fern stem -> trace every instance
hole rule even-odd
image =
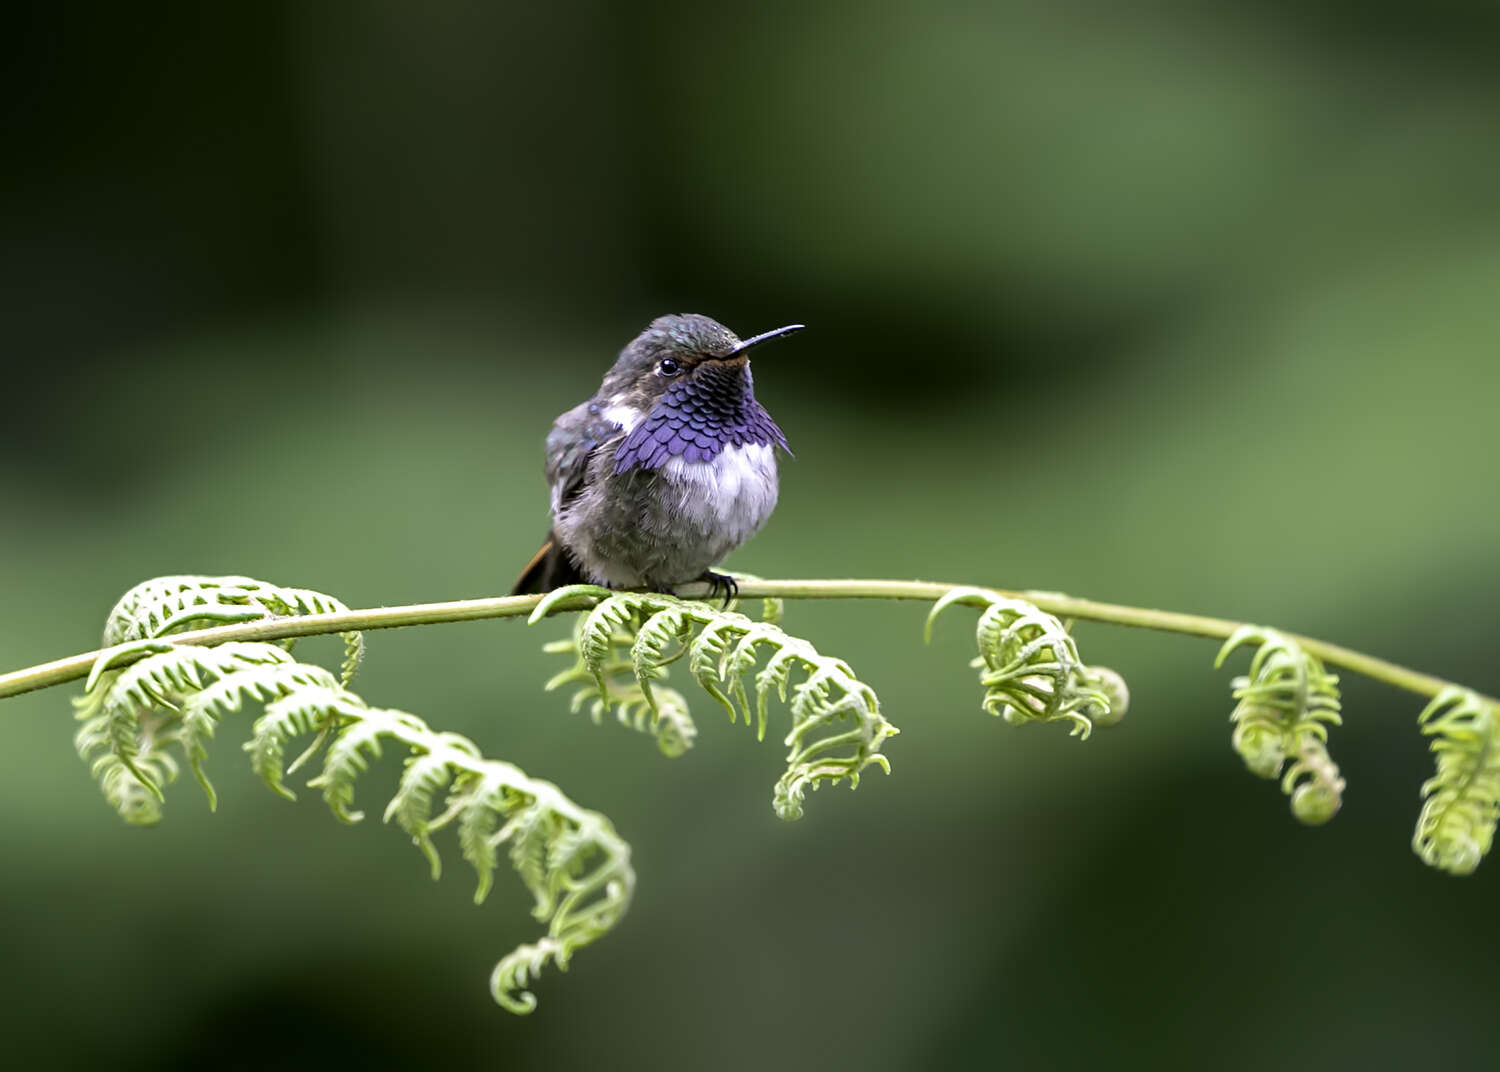
[[[217,644],[229,641],[263,641],[327,634],[530,615],[541,595],[498,597],[303,615],[183,632],[165,638],[176,644]],[[1226,640],[1246,622],[1100,602],[1053,593],[989,588],[996,595],[1025,600],[1058,617]],[[886,599],[934,602],[953,591],[974,586],[920,581],[840,579],[785,580],[742,580],[738,586],[741,598],[820,599]],[[1281,631],[1309,653],[1328,663],[1418,695],[1433,697],[1455,683],[1332,643]],[[0,699],[87,677],[102,651],[92,651],[0,675]],[[581,596],[556,603],[559,611],[587,610],[594,600]],[[710,595],[706,583],[681,586],[679,596],[698,598]],[[1500,707],[1500,700],[1481,698]]]

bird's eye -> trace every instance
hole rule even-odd
[[[676,376],[680,371],[680,367],[677,361],[671,358],[664,358],[659,362],[658,369],[663,376]]]

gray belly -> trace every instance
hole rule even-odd
[[[585,491],[563,508],[555,520],[555,532],[588,578],[613,587],[669,586],[694,580],[761,529],[777,503],[778,477],[774,448],[768,444],[726,448],[708,462],[690,462],[675,456],[659,469],[613,474],[613,451],[602,451],[594,458]]]

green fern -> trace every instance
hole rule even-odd
[[[573,665],[546,681],[545,691],[576,685],[569,707],[575,713],[586,708],[596,725],[612,710],[619,724],[654,737],[661,752],[668,757],[679,757],[692,747],[698,732],[683,694],[660,683],[668,676],[668,666],[687,653],[686,640],[693,627],[683,611],[682,617],[664,613],[654,616],[651,629],[642,634],[645,615],[637,611],[610,633],[605,647],[598,646],[597,624],[590,634],[591,658],[585,658],[582,650],[588,619],[579,615],[570,638],[544,644],[543,652],[574,657]],[[785,607],[780,599],[761,600],[761,620],[774,624],[780,621]],[[710,680],[706,685],[734,720],[737,711]],[[760,579],[750,573],[731,573],[738,582]]]
[[[1281,778],[1282,792],[1289,796],[1292,814],[1304,824],[1317,825],[1329,821],[1340,808],[1345,783],[1326,748],[1328,725],[1341,725],[1338,678],[1291,638],[1265,627],[1243,626],[1228,637],[1214,661],[1217,669],[1237,647],[1256,643],[1248,674],[1232,680],[1232,697],[1239,702],[1230,717],[1235,727],[1231,741],[1251,772],[1265,779]]]
[[[1469,690],[1449,686],[1420,713],[1418,721],[1423,733],[1434,738],[1430,748],[1436,757],[1436,774],[1421,787],[1424,803],[1414,832],[1413,849],[1428,865],[1460,876],[1472,873],[1490,849],[1500,812],[1500,752],[1495,709]]]
[[[596,725],[612,710],[620,724],[654,737],[661,752],[668,757],[680,756],[692,747],[698,732],[684,697],[677,691],[658,683],[666,676],[666,658],[645,677],[637,677],[634,649],[641,620],[636,615],[611,631],[602,650],[594,636],[592,661],[583,656],[585,616],[578,616],[570,638],[544,644],[544,653],[574,656],[574,664],[548,680],[544,687],[548,692],[566,686],[576,686],[569,706],[575,713],[585,708]]]
[[[730,609],[717,609],[707,603],[648,593],[619,593],[582,584],[553,591],[538,604],[529,619],[535,623],[560,604],[586,597],[596,602],[576,626],[572,641],[549,644],[546,650],[577,655],[577,663],[548,682],[548,689],[579,682],[573,701],[575,711],[587,701],[596,721],[613,708],[622,723],[654,733],[663,752],[675,756],[687,748],[695,731],[681,694],[662,685],[671,664],[685,657],[689,672],[735,722],[742,716],[764,738],[771,694],[788,703],[793,723],[783,742],[789,747],[785,771],[773,791],[773,808],[786,821],[801,818],[806,792],[847,779],[856,788],[862,771],[871,764],[889,773],[889,764],[880,750],[883,741],[898,732],[880,713],[876,693],[843,661],[822,655],[807,641],[788,635],[770,620],[757,621]],[[780,607],[769,602],[762,609],[768,617],[779,617]],[[745,681],[749,675],[755,696],[753,710]]]
[[[557,610],[579,611],[570,639],[547,644],[545,650],[574,658],[546,687],[576,686],[571,705],[653,735],[664,754],[681,755],[697,734],[684,697],[666,682],[676,662],[730,715],[765,736],[773,693],[790,708],[786,768],[773,793],[773,809],[784,819],[800,818],[807,792],[846,779],[855,787],[866,766],[890,770],[880,747],[897,730],[882,716],[875,693],[847,665],[780,629],[781,601],[763,593],[918,598],[932,603],[926,627],[956,602],[980,608],[976,637],[984,710],[1013,724],[1062,721],[1080,738],[1120,720],[1130,699],[1118,673],[1081,662],[1069,625],[1044,606],[1081,618],[1227,637],[1215,665],[1243,645],[1256,644],[1248,674],[1234,679],[1233,746],[1253,773],[1279,781],[1297,819],[1325,823],[1340,807],[1345,782],[1327,751],[1328,726],[1340,724],[1338,680],[1313,652],[1391,683],[1432,695],[1434,679],[1333,646],[1221,620],[1095,603],[1051,593],[1013,593],[915,582],[774,582],[762,587],[761,620],[707,602],[579,585],[537,599],[504,599],[354,613],[329,596],[240,577],[168,577],[146,582],[126,593],[112,610],[78,707],[77,747],[111,805],[130,823],[147,826],[160,820],[165,788],[186,766],[216,806],[205,764],[221,719],[249,707],[263,709],[245,746],[253,770],[274,792],[292,799],[286,777],[322,757],[310,782],[337,818],[354,823],[357,781],[393,742],[406,753],[399,785],[383,814],[408,834],[437,879],[442,865],[434,835],[449,827],[476,876],[476,903],[491,891],[502,845],[547,932],[499,960],[490,981],[497,1002],[518,1013],[535,1007],[528,987],[548,963],[565,969],[572,954],[610,930],[628,907],[635,888],[628,847],[602,815],[579,808],[554,786],[481,754],[465,737],[433,731],[413,714],[371,707],[347,688],[364,650],[359,632],[342,631],[346,653],[340,675],[294,658],[291,634],[530,612],[532,623]],[[1500,752],[1494,701],[1448,685],[1418,718],[1437,758],[1412,844],[1427,864],[1459,875],[1472,872],[1491,846],[1500,809]],[[74,678],[86,661],[73,658],[0,677],[0,696]],[[279,618],[330,615],[310,628],[278,626]],[[238,640],[195,632],[221,624]],[[292,743],[304,746],[288,763]]]
[[[133,641],[154,639],[196,628],[284,617],[343,612],[348,609],[344,603],[328,595],[306,589],[279,586],[240,576],[214,577],[184,575],[151,579],[129,590],[110,612],[103,637],[103,648]],[[359,632],[341,632],[346,651],[340,678],[345,685],[353,679],[363,654],[363,638]],[[292,640],[277,642],[290,651]]]
[[[983,607],[975,630],[979,654],[970,664],[981,670],[980,679],[986,690],[982,708],[1012,725],[1063,720],[1071,724],[1070,734],[1086,739],[1096,724],[1113,725],[1124,713],[1123,706],[1128,697],[1122,678],[1105,668],[1089,669],[1080,659],[1075,642],[1061,621],[1028,602],[978,588],[954,588],[935,602],[926,620],[925,639],[930,642],[934,621],[946,608],[958,603]],[[1117,694],[1112,708],[1110,689]]]
[[[168,749],[177,746],[214,806],[215,795],[202,766],[219,720],[251,703],[265,707],[246,745],[253,768],[273,791],[291,798],[285,776],[323,751],[322,771],[310,781],[339,820],[355,822],[363,816],[353,808],[357,780],[381,753],[382,742],[395,742],[409,753],[399,787],[384,813],[412,838],[437,877],[441,866],[432,834],[456,824],[461,851],[478,876],[476,903],[489,893],[500,846],[509,844],[510,861],[533,896],[535,917],[548,925],[545,937],[502,958],[491,977],[495,1000],[513,1012],[526,1013],[536,1005],[527,985],[549,961],[564,970],[572,954],[613,928],[628,906],[636,883],[627,846],[604,817],[579,807],[548,782],[532,779],[510,764],[483,758],[473,743],[455,734],[435,732],[409,713],[369,707],[338,677],[316,665],[296,662],[285,643],[231,642],[205,648],[160,639],[191,622],[251,621],[272,616],[324,613],[341,605],[327,596],[234,578],[170,578],[134,588],[113,610],[105,638],[116,645],[101,653],[77,707],[82,722],[76,744],[111,803],[128,822],[145,825],[160,820],[164,785],[174,779],[181,765]],[[312,743],[289,767],[284,763],[288,744],[310,735]],[[362,649],[356,636],[346,636],[346,673],[352,672]],[[435,816],[435,797],[446,791],[444,810]]]

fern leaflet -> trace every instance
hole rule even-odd
[[[783,741],[788,748],[786,769],[773,790],[773,810],[786,821],[801,818],[807,792],[846,779],[856,788],[864,767],[890,768],[880,749],[883,741],[898,731],[880,715],[878,697],[843,661],[822,655],[809,642],[789,635],[769,620],[757,621],[735,611],[666,595],[622,592],[582,585],[555,590],[538,604],[530,619],[536,623],[561,601],[587,595],[596,598],[595,606],[576,624],[572,641],[547,645],[547,651],[576,654],[577,663],[548,682],[548,688],[575,682],[583,684],[574,699],[574,709],[589,701],[596,721],[612,707],[622,722],[654,733],[663,752],[674,756],[690,745],[694,730],[682,695],[661,685],[671,663],[685,658],[689,672],[736,722],[740,716],[764,738],[771,693],[788,702],[794,723]],[[767,600],[762,612],[779,618],[780,604]],[[749,687],[757,697],[752,710]]]
[[[1500,742],[1494,709],[1469,690],[1449,686],[1420,713],[1418,721],[1423,733],[1434,738],[1430,747],[1436,758],[1436,773],[1421,786],[1424,803],[1414,832],[1413,849],[1428,865],[1460,876],[1472,873],[1490,849],[1500,812]]]
[[[1328,821],[1340,809],[1345,783],[1326,749],[1328,725],[1341,725],[1338,678],[1292,639],[1271,629],[1245,625],[1227,639],[1214,662],[1217,669],[1240,645],[1257,644],[1247,675],[1232,680],[1232,695],[1238,702],[1230,717],[1235,727],[1231,741],[1251,772],[1265,779],[1281,778],[1281,790],[1289,796],[1291,811],[1299,821],[1314,826]],[[1292,765],[1281,775],[1289,759]]]
[[[1112,714],[1111,698],[1102,675],[1107,673],[1119,682],[1117,700],[1125,700],[1124,684],[1113,671],[1085,666],[1079,656],[1075,642],[1061,621],[1030,603],[980,588],[955,588],[936,601],[927,619],[925,637],[930,641],[933,622],[948,607],[958,603],[983,607],[975,631],[979,655],[971,664],[980,670],[980,683],[986,687],[982,708],[1012,725],[1034,722],[1068,721],[1071,725],[1070,734],[1086,739],[1096,724],[1114,724],[1123,714],[1123,705]]]
[[[283,587],[245,577],[234,576],[216,577],[183,575],[158,578],[138,584],[121,597],[108,616],[102,646],[163,637],[189,629],[272,618],[347,611],[347,606],[333,597],[307,589]],[[347,684],[353,679],[363,654],[363,636],[356,632],[339,633],[345,645],[345,656],[341,671],[341,682]],[[288,639],[277,643],[289,651],[294,642]]]

